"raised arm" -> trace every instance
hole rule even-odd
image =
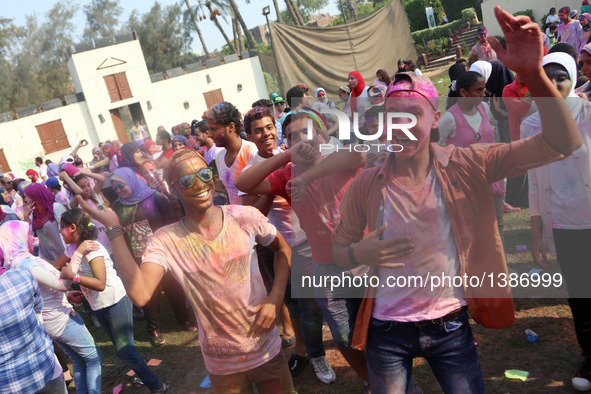
[[[96,181],[95,186],[93,190],[95,193],[99,194],[101,193],[103,188],[106,181],[106,177],[104,175],[97,173],[90,172],[84,171],[84,173],[87,177],[92,178]]]
[[[78,195],[82,193],[82,190],[72,179],[65,171],[61,171],[59,175],[60,179],[61,179],[68,184],[70,188],[75,195]]]
[[[271,193],[271,184],[266,178],[274,171],[291,162],[291,149],[286,151],[258,163],[245,170],[236,178],[235,183],[236,188],[244,193],[251,194],[265,195]]]
[[[131,254],[123,236],[122,228],[120,233],[110,239],[115,261],[117,262],[117,267],[118,273],[123,283],[130,300],[136,305],[140,307],[144,306],[151,298],[162,278],[164,274],[164,268],[157,264],[148,262],[139,267]],[[109,209],[106,211],[100,211],[91,207],[83,200],[81,196],[76,196],[76,199],[81,208],[93,218],[99,221],[108,229],[119,226],[119,220],[115,212]]]
[[[503,31],[506,42],[506,49],[504,49],[497,39],[489,36],[487,39],[497,53],[500,60],[509,68],[517,73],[522,81],[528,88],[538,107],[542,123],[542,134],[544,139],[554,150],[568,156],[582,144],[580,133],[569,110],[565,101],[545,73],[542,67],[543,49],[543,39],[538,25],[525,16],[515,17],[496,6],[495,15]],[[546,98],[554,98],[552,101]]]

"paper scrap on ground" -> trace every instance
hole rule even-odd
[[[135,372],[132,370],[131,370],[126,373],[128,377],[129,375],[130,377],[135,375]]]
[[[518,379],[525,382],[529,375],[529,372],[525,371],[517,370],[506,370],[505,373],[505,377],[509,379]]]
[[[162,360],[156,359],[150,359],[147,364],[149,366],[159,366],[161,364]]]
[[[531,269],[528,273],[528,274],[530,277],[534,275],[539,275],[541,273],[542,269],[540,268],[535,268]]]
[[[200,385],[201,388],[211,388],[211,383],[209,375],[208,374]]]
[[[122,390],[122,384],[119,384],[119,385],[113,388],[113,394],[119,394]]]
[[[516,251],[519,252],[527,252],[527,250],[528,250],[526,245],[516,245]]]

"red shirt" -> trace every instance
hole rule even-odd
[[[166,151],[162,153],[162,156],[167,159],[169,159],[172,155],[174,152],[172,148],[172,147],[170,148]]]
[[[287,194],[286,185],[291,180],[293,172],[294,177],[300,175],[303,171],[298,167],[288,164],[285,168],[274,171],[268,178],[272,187],[271,195],[277,195],[283,197],[289,202],[300,221],[301,228],[305,231],[312,250],[312,260],[320,264],[334,264],[332,253],[332,234],[340,218],[339,208],[340,202],[353,178],[360,172],[362,168],[344,170],[316,180],[309,185],[303,198],[299,201],[292,203],[290,198]]]

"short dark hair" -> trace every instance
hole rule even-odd
[[[40,157],[36,157],[35,160],[36,163],[41,163],[41,164],[43,163],[43,159]]]
[[[289,106],[293,108],[298,106],[301,104],[301,100],[304,96],[307,91],[301,88],[301,87],[297,85],[292,87],[286,92],[286,99]]]
[[[267,99],[261,99],[256,101],[252,104],[252,108],[261,107],[267,107],[271,108],[273,107],[273,103],[271,100]]]
[[[456,63],[456,64],[463,63],[467,63],[467,60],[465,58],[461,58],[457,60]]]
[[[47,159],[46,161],[45,159],[45,164],[48,165],[52,163],[53,162],[49,159]]]
[[[93,224],[89,215],[85,213],[82,209],[78,208],[74,208],[69,210],[62,214],[61,219],[61,223],[67,225],[75,224],[77,228],[80,233],[80,241],[92,240],[96,240],[98,236],[98,231],[97,227]]]
[[[215,105],[208,109],[206,116],[206,120],[212,119],[211,120],[224,126],[228,126],[230,123],[234,123],[236,129],[236,133],[238,136],[243,129],[242,116],[238,109],[232,104],[228,102],[222,102]]]
[[[80,174],[76,175],[73,179],[73,180],[77,185],[79,181],[83,179],[87,179],[88,181],[88,177],[86,175],[82,174]]]
[[[482,26],[480,26],[477,30],[478,33],[481,33],[488,30],[487,29],[484,25]]]
[[[169,132],[164,129],[160,129],[162,130],[158,130],[157,133],[156,138],[162,140],[166,140],[170,143],[172,139],[172,138],[169,133]]]
[[[567,43],[557,43],[559,44],[555,44],[550,50],[549,53],[553,53],[560,52],[565,53],[571,56],[575,61],[576,62],[578,61],[578,57],[575,48],[571,45]]]
[[[197,125],[196,129],[200,129],[198,130],[202,133],[207,133],[209,129],[209,127],[206,121],[205,120],[201,120]]]
[[[245,114],[244,119],[244,125],[246,134],[251,134],[251,125],[253,121],[259,120],[268,116],[274,124],[274,116],[273,111],[270,107],[258,106],[260,107],[255,107],[250,110]]]

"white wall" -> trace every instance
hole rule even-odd
[[[519,11],[523,11],[527,9],[533,9],[535,18],[538,23],[546,21],[541,21],[542,17],[549,12],[550,8],[555,7],[557,11],[564,6],[569,6],[572,10],[576,9],[580,12],[582,1],[580,0],[494,0],[485,0],[482,4],[483,23],[487,28],[489,35],[502,35],[502,31],[494,15],[494,8],[497,4],[504,10],[512,14]]]
[[[89,161],[93,158],[91,152],[92,146],[91,135],[94,134],[94,129],[89,117],[87,105],[84,101],[58,108],[9,122],[0,123],[0,132],[1,138],[0,145],[15,176],[26,178],[25,173],[28,168],[36,169],[34,162],[35,157],[39,156],[57,163],[62,156],[71,152],[81,139],[89,140],[89,145],[80,149],[79,154],[84,161]],[[35,126],[50,122],[55,120],[61,120],[71,147],[45,156],[37,130]]]
[[[243,114],[250,109],[253,102],[263,98],[269,98],[258,57],[254,57],[173,78],[152,84],[154,91],[152,102],[154,108],[151,112],[157,113],[156,118],[161,119],[155,124],[148,124],[151,131],[155,132],[158,125],[163,125],[168,131],[174,125],[184,122],[190,123],[193,119],[201,119],[203,112],[207,109],[203,93],[221,88],[224,100],[233,103]],[[183,103],[189,101],[189,109],[185,109]],[[237,84],[242,84],[242,89],[239,93]],[[207,75],[211,77],[211,82],[207,83]]]

